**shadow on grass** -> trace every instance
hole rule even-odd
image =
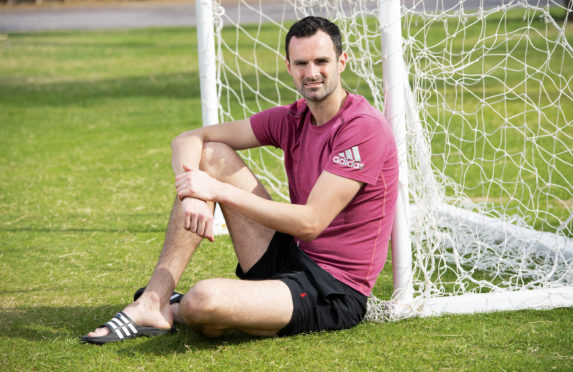
[[[23,107],[27,109],[40,106],[59,107],[73,105],[85,105],[96,104],[101,100],[133,98],[165,98],[186,100],[199,96],[199,81],[197,75],[185,72],[185,73],[162,74],[89,80],[79,78],[73,81],[47,82],[26,82],[20,79],[13,79],[9,81],[0,81],[0,86],[7,90],[10,94],[0,94],[13,107]]]
[[[31,307],[19,307],[0,310],[0,324],[2,324],[2,337],[14,340],[24,340],[30,342],[48,342],[69,341],[73,343],[77,341],[78,345],[84,345],[80,340],[82,336],[111,319],[117,311],[125,306],[125,304],[88,307],[80,306],[46,307],[41,306]],[[177,332],[173,334],[150,337],[145,337],[112,344],[123,347],[129,346],[129,353],[138,352],[155,354],[160,355],[178,353],[186,353],[192,350],[216,349],[223,345],[239,344],[252,341],[257,338],[234,331],[229,331],[222,337],[214,339],[207,338],[181,325],[176,325]],[[88,347],[97,347],[94,345],[84,344]]]
[[[0,96],[4,102],[14,108],[29,109],[33,107],[58,107],[99,105],[102,100],[113,100],[120,101],[129,98],[166,98],[186,101],[200,97],[200,87],[198,75],[190,72],[152,74],[141,76],[129,76],[112,78],[94,79],[77,78],[71,81],[26,81],[20,78],[0,79]],[[272,84],[258,88],[257,92],[262,97],[272,97],[275,101],[276,88]],[[258,80],[257,75],[252,73],[242,73],[243,80],[249,82]],[[255,99],[255,94],[245,93],[245,100],[249,102]],[[230,82],[238,87],[245,83],[238,81]],[[288,95],[289,91],[283,88],[282,95]]]
[[[167,219],[169,211],[163,213],[109,213],[103,216],[99,215],[95,216],[83,213],[68,213],[62,214],[57,217],[46,215],[37,215],[22,217],[6,214],[1,216],[4,221],[0,221],[0,232],[15,233],[25,232],[26,233],[164,233],[166,229],[164,223]],[[161,227],[156,224],[149,221],[161,221]],[[105,225],[101,223],[103,218]],[[13,223],[8,221],[17,221]]]

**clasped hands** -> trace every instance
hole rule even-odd
[[[183,227],[187,230],[207,239],[214,242],[213,229],[213,212],[206,202],[209,201],[216,201],[216,190],[219,182],[206,173],[196,169],[183,165],[184,172],[176,176],[175,181],[175,186],[178,197],[181,202],[183,217]]]

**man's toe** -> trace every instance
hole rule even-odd
[[[106,327],[102,327],[98,328],[94,331],[87,334],[88,337],[101,337],[106,335],[109,334],[109,329]]]

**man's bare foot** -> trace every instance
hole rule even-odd
[[[150,293],[144,292],[138,300],[126,307],[123,311],[126,314],[136,323],[141,326],[148,326],[167,329],[171,328],[173,323],[173,318],[169,302],[162,306],[158,295],[154,292]],[[101,337],[107,335],[111,331],[106,327],[101,327],[87,334],[88,337]]]

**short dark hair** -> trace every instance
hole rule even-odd
[[[293,24],[286,35],[285,44],[286,58],[289,59],[289,44],[292,37],[311,37],[319,31],[323,31],[329,35],[335,47],[336,56],[339,57],[342,53],[342,49],[341,32],[337,25],[325,18],[314,16],[308,16]]]

